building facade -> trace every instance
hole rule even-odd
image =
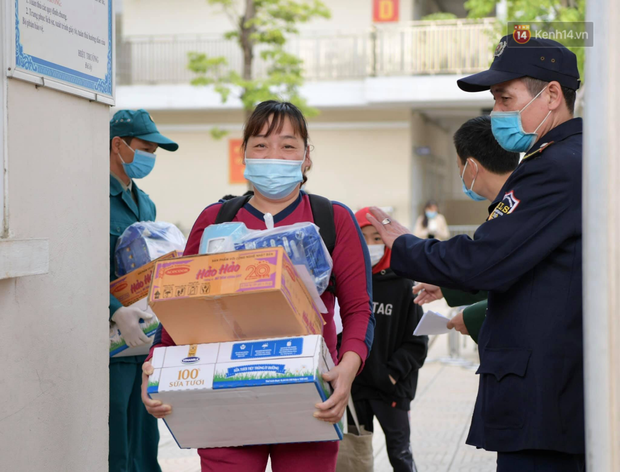
[[[416,21],[439,8],[431,1],[387,0],[398,13],[390,22],[378,21],[376,8],[386,0],[326,0],[332,18],[318,20],[300,26],[300,35],[291,37],[286,47],[304,60],[305,80],[301,94],[322,113],[308,122],[314,163],[306,189],[346,204],[354,210],[369,205],[389,207],[401,222],[412,227],[427,199],[437,200],[450,225],[469,231],[485,218],[487,205],[468,201],[462,192],[451,136],[462,123],[492,107],[491,94],[465,94],[455,85],[458,77],[487,68],[492,58],[494,19],[474,20]],[[240,101],[233,96],[224,104],[212,88],[189,85],[194,75],[187,68],[188,52],[195,51],[226,58],[230,68],[240,70],[243,58],[237,44],[222,38],[233,27],[222,11],[203,0],[181,0],[173,3],[160,0],[123,0],[118,22],[118,108],[147,108],[162,131],[181,144],[175,156],[162,158],[143,186],[158,205],[158,218],[178,224],[186,233],[202,209],[226,194],[242,194],[246,189],[246,183],[235,183],[232,146],[242,135],[243,112]],[[454,1],[443,7],[462,17],[465,13],[462,2]],[[218,141],[210,135],[213,128],[227,130],[229,135]],[[257,76],[263,75],[266,65],[257,59],[254,70]]]

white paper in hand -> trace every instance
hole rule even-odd
[[[432,311],[428,311],[423,316],[416,328],[413,334],[416,335],[428,335],[445,334],[451,330],[447,328],[447,324],[450,319],[442,315]]]

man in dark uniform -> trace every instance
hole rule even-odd
[[[135,180],[146,177],[155,165],[155,151],[160,147],[169,151],[176,151],[179,145],[160,134],[150,115],[144,110],[121,110],[116,113],[110,123],[110,280],[115,280],[114,254],[118,237],[132,224],[141,221],[155,221],[156,209],[149,196],[136,185]],[[141,400],[141,368],[146,356],[115,357],[110,359],[109,472],[157,472],[161,470],[157,461],[159,437],[157,420],[146,412]],[[152,316],[136,307],[125,307],[110,293],[110,320],[115,322],[127,344],[135,348],[150,341],[139,326],[139,319],[148,319]]]
[[[490,90],[496,101],[491,115],[493,134],[504,150],[528,153],[509,178],[490,208],[490,217],[476,232],[473,240],[466,236],[457,236],[447,241],[421,240],[378,209],[373,209],[373,223],[388,247],[393,245],[392,268],[399,275],[445,287],[489,291],[487,318],[479,334],[480,382],[478,396],[467,443],[491,451],[498,451],[497,472],[580,472],[585,471],[582,315],[582,120],[573,118],[575,92],[580,85],[576,56],[558,42],[533,38],[524,45],[518,45],[510,35],[500,41],[490,70],[459,80],[459,88],[470,92]]]
[[[492,132],[490,116],[479,116],[464,123],[455,133],[453,139],[457,154],[457,162],[464,192],[471,200],[479,201],[486,198],[491,203],[499,193],[510,175],[519,164],[520,157],[518,153],[509,152],[500,147]],[[463,334],[468,335],[477,343],[480,329],[486,317],[488,292],[484,291],[472,293],[455,290],[424,283],[417,283],[412,292],[417,296],[413,303],[421,305],[444,297],[449,307],[459,307],[470,305],[451,319],[447,326],[450,329],[454,328]]]

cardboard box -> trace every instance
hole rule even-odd
[[[314,334],[322,334],[324,322],[318,309],[282,247],[269,248],[181,258],[157,263],[149,296],[150,306],[177,345],[183,345]]]
[[[177,251],[173,251],[150,263],[133,271],[126,275],[117,279],[110,283],[110,293],[116,297],[124,306],[134,306],[153,315],[153,318],[147,322],[141,322],[145,334],[151,338],[151,342],[142,346],[131,348],[127,346],[114,322],[110,322],[110,357],[119,357],[141,355],[148,354],[152,342],[152,338],[159,325],[159,321],[148,305],[148,296],[153,272],[157,261],[173,259],[178,255]]]
[[[130,306],[142,299],[148,297],[153,272],[157,262],[176,258],[178,255],[177,251],[173,251],[115,280],[110,283],[110,293],[116,297],[123,306]]]
[[[172,406],[172,413],[164,419],[180,448],[202,448],[338,440],[342,439],[343,424],[332,425],[314,418],[315,405],[331,396],[331,386],[322,379],[322,374],[331,369],[334,365],[322,336],[313,335],[300,337],[156,348],[152,360],[155,369],[149,380],[148,393],[150,397]]]

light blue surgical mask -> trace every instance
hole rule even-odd
[[[128,145],[123,139],[122,141],[125,145],[134,152],[134,160],[130,163],[125,163],[120,154],[121,153],[117,153],[123,164],[125,172],[130,179],[138,179],[146,177],[153,169],[155,164],[156,158],[155,154],[146,152],[141,150],[135,150]]]
[[[519,111],[495,112],[491,112],[491,123],[493,135],[502,148],[510,152],[527,152],[534,144],[538,138],[537,131],[548,118],[551,112],[551,109],[546,116],[536,129],[531,133],[526,133],[523,129],[521,117],[522,112],[535,100],[538,98],[547,87],[546,86],[527,104]]]
[[[432,219],[436,217],[438,213],[437,211],[425,211],[425,214],[428,219]]]
[[[460,177],[463,185],[463,190],[464,194],[470,198],[475,201],[482,201],[486,199],[485,197],[479,195],[473,191],[473,187],[475,183],[478,173],[478,168],[476,162],[472,161],[476,168],[476,175],[472,181],[470,188],[468,189],[464,181],[464,174],[467,166],[470,160],[468,159],[463,169],[463,171]]]
[[[246,167],[244,173],[244,177],[251,182],[255,189],[262,195],[270,199],[278,200],[290,195],[303,180],[302,166],[305,160],[306,153],[304,153],[304,159],[300,160],[266,159],[257,159],[245,158]]]

